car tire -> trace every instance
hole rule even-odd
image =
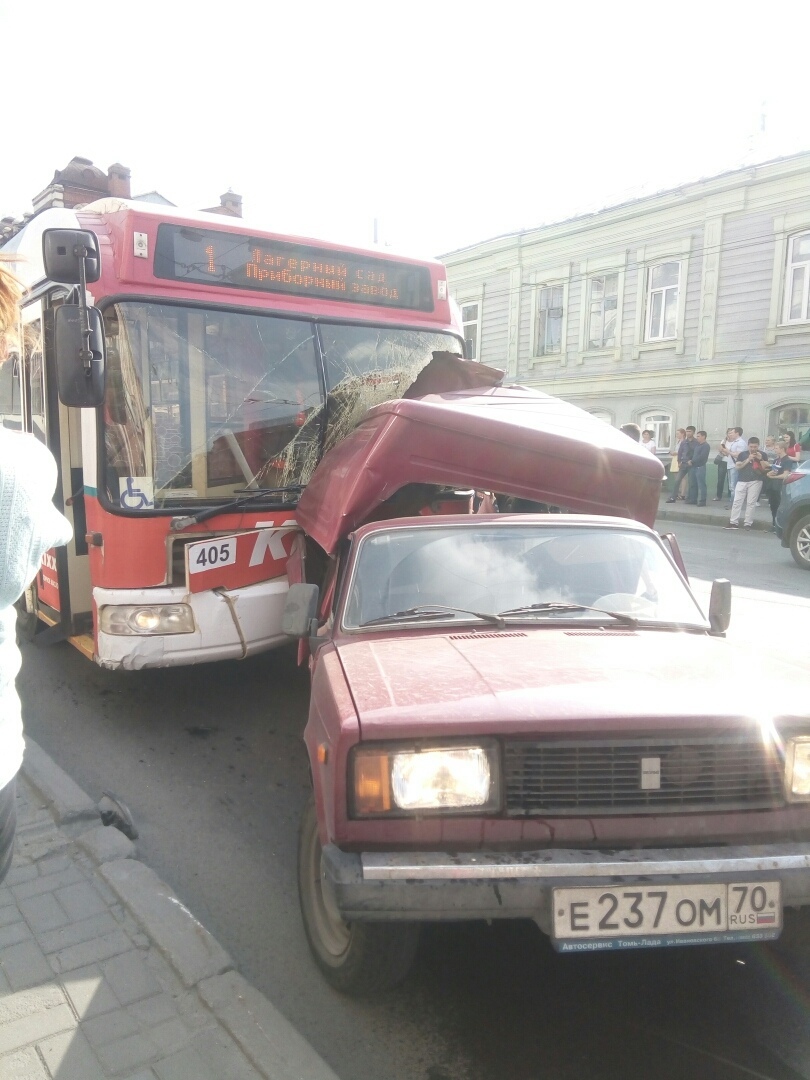
[[[810,513],[799,519],[792,527],[790,535],[790,550],[796,564],[803,569],[810,570]]]
[[[16,786],[13,780],[0,790],[0,883],[1,885],[10,867],[13,854],[16,829],[16,805],[15,800]]]
[[[323,975],[333,988],[344,994],[359,997],[373,995],[396,986],[404,980],[411,968],[418,941],[419,925],[410,923],[344,922],[322,887],[321,866],[321,848],[314,797],[309,800],[303,814],[299,834],[298,867],[299,899],[305,931],[314,958]]]

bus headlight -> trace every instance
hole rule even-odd
[[[792,801],[799,801],[810,800],[810,736],[798,736],[786,740],[785,749],[785,784],[787,798]]]
[[[186,604],[174,604],[170,605],[140,606],[106,605],[101,608],[99,614],[99,624],[102,632],[112,635],[161,635],[191,633],[195,631],[194,617],[191,607]]]
[[[354,751],[351,767],[351,788],[354,816],[387,815],[402,815],[426,812],[477,812],[497,810],[499,794],[497,754],[495,746],[468,746],[427,747],[423,749],[374,747],[360,747]]]

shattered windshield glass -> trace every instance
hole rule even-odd
[[[323,413],[315,336],[309,323],[267,316],[141,303],[120,303],[104,311],[108,355],[107,391],[104,411],[107,491],[111,502],[133,509],[199,500],[231,499],[238,490],[279,487],[298,480],[288,477],[287,451],[306,429],[305,441],[313,443],[316,455],[320,439],[320,421],[307,422]]]
[[[312,323],[273,316],[124,301],[104,311],[108,359],[104,423],[107,495],[112,503],[132,510],[231,499],[241,491],[306,485],[321,455],[354,428],[369,407],[402,395],[438,349],[461,354],[461,343],[450,334],[387,328]],[[321,349],[326,373],[326,410],[321,385]]]
[[[434,351],[447,351],[462,355],[461,341],[451,335],[410,330],[341,325],[321,324],[319,328],[324,355],[328,396],[328,418],[325,448],[330,448],[355,427],[367,409],[384,401],[402,397],[425,366],[430,362]]]

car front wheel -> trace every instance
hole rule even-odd
[[[401,923],[345,922],[322,882],[321,867],[321,851],[314,798],[310,798],[303,815],[299,837],[298,868],[299,899],[306,935],[316,963],[327,980],[337,991],[354,996],[368,996],[395,986],[404,980],[412,964],[418,940],[419,927],[415,924]]]
[[[790,550],[797,565],[806,570],[810,570],[810,514],[801,518],[792,528],[790,539]]]

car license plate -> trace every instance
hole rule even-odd
[[[716,942],[770,940],[778,937],[782,927],[781,886],[777,881],[691,884],[632,884],[616,887],[559,888],[553,890],[553,943],[558,951],[567,952],[640,947],[656,947]]]

